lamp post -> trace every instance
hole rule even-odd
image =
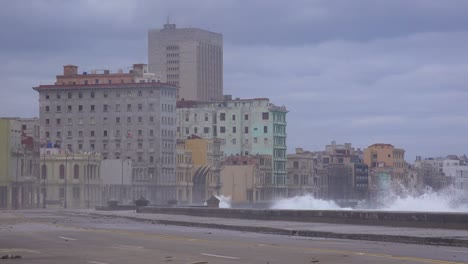
[[[65,155],[65,163],[64,180],[65,180],[64,183],[64,207],[66,210],[67,206],[67,166],[68,156],[68,152],[66,152]]]
[[[42,166],[41,169],[43,181],[43,207],[45,210],[46,206],[46,197],[47,193],[46,188],[46,181],[47,175],[46,177],[47,172],[47,168],[45,164],[46,164],[46,153],[44,150],[43,159],[43,165],[42,165],[45,169],[46,170],[42,170]]]
[[[126,158],[121,160],[121,182],[120,193],[119,197],[120,196],[119,200],[123,202],[123,198],[122,195],[124,184],[124,180],[123,171],[124,161],[128,161],[130,158],[128,157]]]
[[[89,176],[90,172],[89,163],[90,156],[89,158],[90,153],[86,152],[84,153],[87,155],[87,159],[86,174],[87,193],[87,207],[89,210],[90,206],[90,198],[89,181]]]
[[[18,144],[20,145],[17,145],[16,154],[16,173],[15,190],[15,209],[17,210],[19,207],[19,179],[18,181],[19,173],[18,175],[19,169],[19,153],[22,148],[22,144]]]

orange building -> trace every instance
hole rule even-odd
[[[395,148],[393,145],[389,144],[377,143],[379,144],[374,144],[365,149],[364,150],[364,163],[368,165],[369,169],[378,168],[392,168],[392,179],[401,181],[405,179],[404,178],[406,163],[404,159],[404,155],[405,151],[404,149]]]

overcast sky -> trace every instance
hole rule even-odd
[[[0,75],[1,81],[0,116],[38,117],[38,96],[30,87],[53,82],[56,74],[61,73],[64,64],[76,64],[83,70],[97,69],[126,70],[134,63],[147,62],[147,29],[160,28],[168,17],[179,27],[197,27],[222,33],[224,37],[224,83],[225,93],[244,98],[255,97],[270,97],[275,104],[288,106],[288,146],[291,153],[297,146],[312,150],[321,150],[334,139],[339,143],[350,142],[356,147],[363,148],[377,142],[389,143],[407,150],[407,161],[413,161],[416,155],[431,156],[468,153],[468,0],[389,0],[335,1],[331,0],[257,1],[214,0],[210,1],[103,0],[87,1],[39,0],[3,1],[0,11]]]

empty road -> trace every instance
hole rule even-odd
[[[256,263],[270,264],[319,263],[431,263],[437,264],[468,263],[468,248],[444,247],[346,240],[307,238],[249,233],[221,230],[159,225],[148,222],[135,221],[123,218],[100,216],[84,216],[70,212],[47,210],[0,211],[0,256],[9,255],[20,255],[21,259],[5,260],[0,259],[0,263],[77,263],[100,264],[155,263],[193,264]]]

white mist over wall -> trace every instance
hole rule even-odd
[[[220,201],[219,208],[231,208],[231,197],[229,196],[219,195],[221,196],[216,196]]]
[[[303,210],[307,210],[311,209],[316,210],[338,210],[342,208],[332,201],[328,201],[314,198],[313,196],[309,195],[303,196],[298,196],[290,198],[282,199],[275,202],[271,208],[272,209],[280,209]]]
[[[357,210],[370,210],[393,211],[417,211],[440,212],[468,212],[468,206],[466,198],[467,194],[453,188],[447,188],[447,189],[437,192],[427,189],[421,194],[408,194],[410,193],[396,194],[393,192],[389,192],[379,199],[379,206],[368,207],[360,206],[356,207]],[[317,199],[310,195],[307,195],[284,199],[276,201],[271,208],[272,209],[310,210],[350,210],[350,208],[343,208],[331,201]]]

